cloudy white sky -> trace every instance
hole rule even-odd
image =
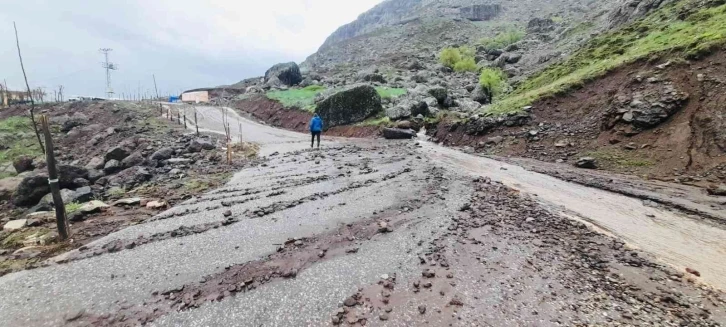
[[[112,48],[110,59],[120,67],[112,75],[112,85],[118,96],[124,93],[153,92],[152,74],[156,75],[160,93],[171,94],[187,89],[233,83],[245,78],[262,75],[274,63],[290,61],[300,62],[316,51],[328,35],[341,25],[353,21],[361,13],[373,7],[382,0],[177,0],[106,0],[102,1],[80,0],[0,0],[0,79],[6,79],[10,89],[24,88],[15,45],[12,22],[16,22],[29,81],[33,88],[43,86],[50,95],[60,85],[65,85],[65,95],[85,95],[102,96],[105,91],[105,73],[101,66],[103,57],[98,48]]]

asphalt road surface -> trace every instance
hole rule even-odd
[[[321,326],[325,325],[432,326],[680,325],[713,326],[726,323],[726,234],[722,224],[643,204],[641,200],[563,181],[507,164],[418,141],[355,140],[323,138],[322,150],[310,150],[308,135],[275,129],[229,113],[232,136],[242,136],[244,140],[261,143],[266,162],[238,172],[225,187],[188,201],[144,223],[114,233],[89,245],[86,249],[65,254],[52,266],[0,276],[0,318],[6,326],[132,326],[144,324],[158,326]],[[200,130],[222,132],[222,109],[197,106]]]

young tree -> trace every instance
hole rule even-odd
[[[17,48],[22,71],[23,73],[28,95],[30,98],[31,105],[30,114],[33,127],[35,133],[40,147],[43,153],[45,154],[45,149],[42,141],[41,140],[40,135],[35,119],[34,111],[35,109],[35,104],[33,100],[31,90],[28,82],[27,77],[25,70],[20,49],[17,28],[15,22],[13,22],[16,40],[16,44]]]

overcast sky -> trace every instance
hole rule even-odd
[[[120,68],[112,74],[112,85],[118,97],[123,93],[153,92],[152,74],[155,74],[160,93],[172,94],[187,89],[233,83],[245,78],[263,75],[265,70],[275,63],[291,61],[301,62],[316,50],[337,27],[350,22],[383,0],[229,0],[107,0],[101,1],[79,0],[0,0],[0,79],[6,79],[10,89],[20,89],[24,87],[15,45],[12,22],[18,25],[22,53],[31,88],[43,86],[50,95],[60,85],[65,85],[65,95],[85,95],[102,96],[105,91],[105,72],[101,66],[103,57],[98,48],[113,48],[109,58]]]

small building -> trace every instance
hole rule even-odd
[[[207,103],[210,101],[209,92],[208,90],[192,90],[190,91],[185,91],[181,96],[181,101],[187,103]]]

